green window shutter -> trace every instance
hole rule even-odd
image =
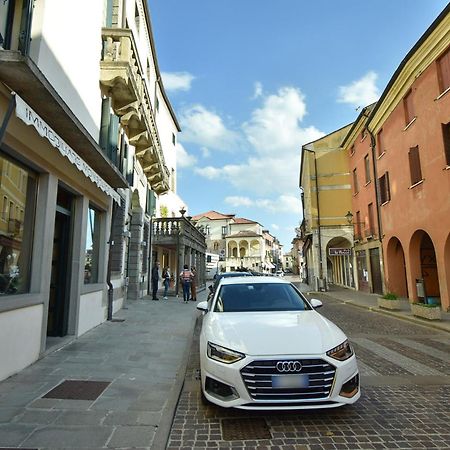
[[[111,103],[111,99],[109,97],[102,100],[101,121],[99,140],[99,144],[106,156],[108,153],[108,139],[110,120],[111,115],[110,112]]]
[[[119,134],[119,117],[111,113],[110,118],[110,124],[108,132],[108,150],[107,155],[111,162],[115,165],[117,165],[118,142]]]
[[[152,216],[155,214],[156,208],[156,194],[151,190],[147,188],[147,196],[146,209],[146,213]]]
[[[106,17],[106,24],[105,22],[106,27],[112,27],[113,6],[113,0],[107,0]]]

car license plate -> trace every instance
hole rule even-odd
[[[305,374],[301,374],[297,375],[291,374],[293,375],[280,375],[272,376],[272,387],[277,388],[305,388],[309,387],[309,376]]]

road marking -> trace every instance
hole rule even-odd
[[[371,340],[363,338],[354,338],[353,341],[376,354],[384,359],[401,367],[416,375],[444,375],[444,373],[429,367],[403,355],[387,348]]]

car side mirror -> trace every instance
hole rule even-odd
[[[205,312],[209,311],[208,310],[208,302],[206,301],[201,301],[203,302],[199,302],[196,307],[198,311],[199,310]]]
[[[311,306],[315,309],[323,306],[323,305],[322,301],[313,298],[313,299],[310,300],[310,302]]]

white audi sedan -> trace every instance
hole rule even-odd
[[[223,407],[232,407],[244,409],[262,410],[330,408],[353,403],[360,397],[359,374],[355,354],[345,335],[338,327],[314,310],[323,304],[317,299],[307,300],[293,284],[276,277],[237,277],[222,280],[215,294],[209,302],[201,302],[196,307],[204,313],[200,341],[200,355],[202,394],[206,400]]]

